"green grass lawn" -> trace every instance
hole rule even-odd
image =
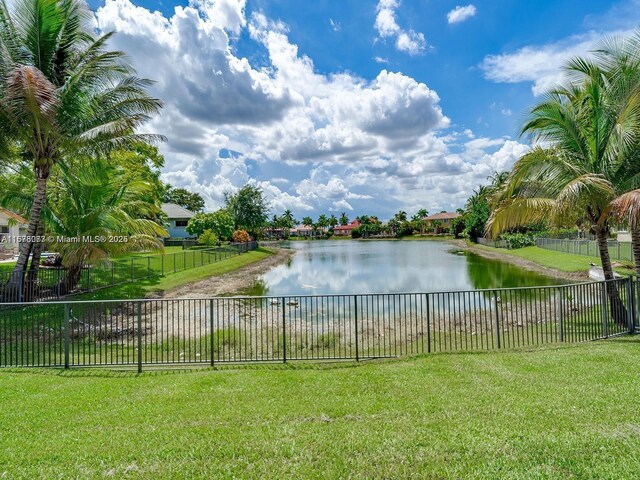
[[[148,293],[166,291],[186,284],[195,282],[213,276],[218,276],[238,269],[249,264],[259,261],[271,255],[272,251],[265,248],[260,248],[252,251],[200,267],[193,268],[188,270],[175,273],[169,273],[163,277],[156,276],[99,290],[89,293],[72,297],[72,300],[89,300],[145,298]]]
[[[640,362],[637,336],[552,349],[504,353],[436,355],[397,361],[315,366],[306,365],[136,374],[100,371],[10,371],[0,375],[0,478],[439,478],[560,478],[601,479],[636,478],[640,469],[640,424],[635,417],[640,403],[640,386],[634,366]]]
[[[518,257],[534,262],[542,266],[566,272],[577,272],[588,271],[591,263],[601,265],[599,257],[594,257],[567,253],[544,249],[534,246],[512,250],[502,249],[497,249],[481,245],[473,244],[474,248],[496,252],[506,255]],[[631,269],[622,267],[614,269],[619,273],[624,274],[631,274]]]

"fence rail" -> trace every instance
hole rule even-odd
[[[7,301],[29,301],[58,300],[67,296],[88,292],[152,277],[175,273],[211,264],[257,248],[257,242],[235,243],[214,248],[197,250],[185,250],[176,253],[142,256],[133,256],[122,259],[113,259],[100,265],[83,267],[77,280],[72,280],[70,271],[63,268],[40,268],[36,276],[28,271],[16,275],[10,272],[0,274],[0,295]]]
[[[559,286],[451,292],[263,297],[229,297],[182,299],[160,299],[0,304],[0,366],[78,367],[83,366],[133,366],[140,371],[147,365],[214,364],[245,362],[284,362],[300,360],[355,360],[437,352],[488,350],[594,340],[634,332],[638,322],[638,281],[630,279]]]
[[[492,240],[487,238],[481,237],[476,238],[478,244],[491,247],[494,248],[501,248],[508,249],[509,245],[507,241],[505,240]]]
[[[541,248],[550,250],[559,251],[566,253],[598,257],[599,255],[598,245],[596,241],[583,239],[568,239],[536,238],[536,245]],[[609,240],[608,245],[609,254],[612,260],[625,261],[634,262],[632,247],[631,243],[627,242],[619,242],[616,240]]]

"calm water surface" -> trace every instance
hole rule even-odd
[[[561,283],[557,280],[508,264],[467,253],[457,253],[453,245],[440,241],[329,241],[291,242],[290,246],[297,252],[289,264],[275,267],[261,276],[253,287],[243,293],[251,295],[318,295],[322,294],[427,292],[550,285]]]

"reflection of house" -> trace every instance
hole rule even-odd
[[[171,203],[162,203],[162,211],[167,215],[169,224],[168,232],[170,237],[186,238],[191,236],[185,230],[189,220],[196,214],[178,205]]]
[[[453,212],[441,212],[424,218],[425,223],[427,227],[431,227],[438,226],[443,229],[447,229],[451,227],[453,220],[461,216],[459,213]]]
[[[355,220],[353,221],[347,225],[341,225],[334,227],[334,228],[333,232],[335,236],[350,236],[353,229],[354,229],[360,226],[359,220]]]
[[[9,253],[13,254],[18,252],[19,247],[16,239],[19,235],[24,234],[24,230],[28,222],[22,217],[8,210],[0,208],[0,255]]]

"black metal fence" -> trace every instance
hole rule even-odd
[[[351,359],[355,360],[437,352],[489,350],[586,341],[635,332],[638,321],[638,281],[629,279],[558,286],[451,292],[267,297],[227,297],[184,299],[162,299],[0,304],[0,366],[52,366],[59,367],[94,366],[133,366],[140,370],[146,365],[203,364],[212,365],[239,362],[276,362]]]
[[[568,253],[595,257],[599,257],[599,250],[597,242],[593,240],[583,239],[568,239],[546,238],[536,238],[536,245],[541,248]],[[634,262],[632,247],[631,242],[619,242],[616,240],[609,240],[608,245],[609,254],[612,260]]]
[[[66,296],[83,293],[157,276],[161,276],[207,265],[256,249],[257,241],[247,243],[234,243],[213,248],[196,250],[184,250],[180,252],[154,255],[135,256],[119,259],[113,259],[99,265],[86,266],[81,271],[77,280],[71,281],[69,270],[62,268],[49,268],[43,267],[38,270],[37,276],[28,271],[16,275],[10,272],[0,274],[0,293],[5,300],[14,301],[29,301],[58,300]]]

